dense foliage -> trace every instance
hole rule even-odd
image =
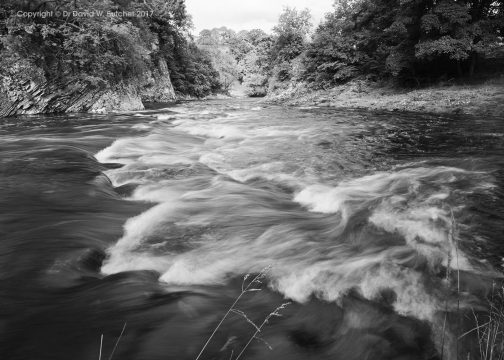
[[[121,82],[134,83],[143,79],[149,69],[162,58],[167,63],[175,90],[184,95],[201,97],[219,89],[218,75],[207,55],[196,46],[188,34],[191,24],[183,0],[107,0],[101,1],[83,0],[35,1],[3,0],[0,6],[0,72],[13,71],[13,64],[26,64],[23,69],[27,68],[31,65],[37,75],[52,81],[78,79],[100,86],[108,86]],[[31,18],[19,16],[20,12],[43,12],[52,11],[50,15]],[[128,16],[113,14],[124,14],[127,12],[134,15]]]
[[[246,92],[249,96],[262,96],[266,95],[271,62],[271,50],[273,42],[273,37],[258,29],[236,32],[225,27],[202,31],[197,40],[198,46],[208,52],[214,64],[214,67],[219,71],[221,82],[225,90],[229,90],[232,85],[239,82],[245,86]]]
[[[312,33],[310,11],[285,8],[271,34],[257,29],[237,33],[225,27],[202,31],[195,43],[189,33],[191,24],[183,0],[61,0],[52,1],[4,0],[0,6],[0,74],[13,71],[28,72],[31,78],[43,78],[53,81],[60,79],[80,79],[99,86],[108,86],[115,83],[143,81],[148,71],[161,59],[166,61],[174,87],[179,94],[201,97],[220,90],[228,91],[234,83],[241,82],[249,96],[261,96],[290,82],[306,81],[320,87],[331,86],[356,78],[393,79],[402,84],[416,85],[443,78],[470,77],[483,71],[499,71],[504,65],[504,0],[336,0],[333,10]],[[29,18],[17,16],[17,11],[68,11],[70,15]],[[144,11],[149,16],[87,16],[88,12],[131,12]]]
[[[255,29],[248,31],[242,31],[238,33],[224,27],[216,29],[202,31],[198,39],[198,44],[211,53],[215,63],[221,74],[221,78],[227,74],[230,80],[237,80],[244,85],[246,93],[250,96],[264,96],[276,83],[293,79],[298,57],[305,51],[312,25],[310,12],[306,9],[301,11],[292,8],[286,7],[280,16],[278,23],[273,30],[273,34],[269,35],[259,29]]]
[[[218,71],[220,83],[224,92],[229,91],[231,87],[239,78],[237,63],[229,45],[230,40],[236,38],[235,31],[223,27],[210,30],[203,30],[198,37],[196,42],[199,48],[206,52],[211,60],[214,68]]]
[[[282,89],[293,83],[307,82],[316,87],[328,87],[357,78],[373,80],[392,80],[401,85],[416,86],[445,79],[460,78],[470,78],[481,73],[492,74],[504,70],[504,1],[480,0],[336,0],[332,11],[312,33],[309,11],[285,8],[271,34],[258,30],[235,32],[225,28],[206,30],[201,33],[198,42],[226,54],[218,62],[225,63],[229,73],[241,82],[250,96],[263,96],[276,89]]]
[[[374,0],[343,0],[336,2],[335,9],[317,29],[306,53],[306,79],[323,84],[331,84],[346,81],[356,76],[363,75],[381,78],[389,77],[418,84],[421,80],[436,78],[444,75],[452,77],[472,76],[477,69],[479,60],[502,58],[504,27],[504,2],[488,0]]]

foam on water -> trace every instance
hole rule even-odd
[[[110,256],[102,268],[102,273],[115,273],[124,271],[150,269],[158,271],[164,271],[170,264],[170,259],[168,254],[161,256],[154,256],[135,251],[140,244],[151,236],[154,236],[159,229],[159,223],[170,215],[175,210],[176,206],[168,202],[160,205],[156,206],[136,217],[129,219],[124,226],[124,235],[109,251]],[[174,193],[173,200],[177,199]]]
[[[246,138],[246,134],[237,128],[233,126],[225,126],[227,125],[219,126],[214,126],[211,125],[207,126],[179,126],[179,129],[186,130],[189,134],[194,135],[208,136],[209,137],[231,139],[242,139]]]
[[[152,127],[146,124],[135,124],[137,125],[133,125],[132,128],[136,130],[150,130]]]
[[[445,202],[450,197],[450,191],[447,185],[460,179],[472,175],[461,169],[443,167],[431,168],[418,167],[405,169],[390,173],[380,173],[344,182],[333,188],[321,185],[309,186],[296,195],[295,200],[312,211],[326,213],[340,213],[344,222],[349,220],[353,213],[366,209],[372,211],[368,222],[390,233],[399,233],[410,246],[427,258],[433,267],[441,264],[453,268],[468,270],[472,269],[467,258],[459,250],[457,263],[450,261],[454,256],[456,252],[454,241],[450,237],[450,232],[453,225],[450,215],[450,209]],[[431,187],[430,192],[425,191],[426,186]],[[472,190],[479,186],[475,184]]]
[[[285,164],[282,162],[272,162],[250,167],[249,168],[233,170],[226,172],[229,176],[238,181],[245,182],[258,178],[269,180],[288,185],[296,188],[307,184],[301,179],[293,174],[289,174],[285,168]]]
[[[177,116],[174,116],[174,114],[160,114],[156,116],[157,120],[161,120],[160,121],[173,119]]]
[[[230,277],[261,271],[266,266],[273,266],[268,276],[270,286],[294,301],[304,302],[315,296],[328,301],[339,301],[352,290],[369,299],[380,299],[386,291],[394,293],[393,306],[398,313],[431,320],[437,312],[456,304],[447,300],[450,291],[443,283],[443,269],[450,268],[470,272],[483,271],[479,263],[457,248],[459,234],[454,231],[452,221],[464,209],[461,192],[471,193],[482,189],[481,173],[446,166],[429,166],[422,162],[333,183],[326,183],[317,178],[313,163],[299,161],[316,157],[312,143],[318,143],[313,129],[294,125],[243,122],[238,114],[223,116],[189,111],[169,124],[157,123],[148,136],[120,139],[96,155],[98,161],[122,163],[125,167],[108,171],[108,175],[116,186],[132,183],[139,184],[129,199],[157,204],[153,208],[127,221],[122,238],[108,250],[109,256],[101,270],[106,274],[145,269],[158,271],[162,282],[174,285],[224,284]],[[285,184],[294,192],[276,189],[272,184]],[[461,297],[460,306],[469,301]]]

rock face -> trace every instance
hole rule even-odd
[[[141,99],[145,102],[171,102],[176,100],[177,98],[176,94],[170,79],[170,75],[166,61],[163,59],[157,60],[157,65],[151,72],[147,78],[146,83],[142,86],[141,93]]]
[[[143,110],[144,106],[138,90],[133,85],[121,85],[101,93],[99,97],[94,100],[93,104],[88,110],[88,112],[97,113],[105,113],[117,111],[128,111]],[[69,109],[73,112],[80,112],[72,109]]]
[[[21,60],[8,69],[8,73],[0,78],[0,117],[28,114],[84,112],[103,113],[114,111],[131,111],[144,109],[143,101],[150,102],[170,102],[176,100],[176,96],[170,78],[169,72],[165,61],[161,59],[149,73],[145,74],[145,81],[140,81],[136,84],[127,84],[121,83],[113,86],[95,85],[83,80],[70,80],[46,79],[42,70],[25,61]]]

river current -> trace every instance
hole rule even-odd
[[[384,359],[480,359],[475,318],[486,316],[489,300],[502,279],[504,248],[504,121],[497,118],[273,106],[246,99],[196,102],[126,114],[40,116],[0,119],[0,359],[115,359],[120,360],[199,359]],[[244,293],[207,344],[203,346],[240,293],[259,274],[259,281]],[[274,311],[255,339],[256,326]]]

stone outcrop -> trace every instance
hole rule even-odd
[[[46,79],[42,70],[21,59],[4,73],[0,79],[0,117],[28,114],[84,112],[103,113],[118,111],[131,111],[144,109],[143,101],[148,102],[170,102],[177,99],[170,79],[170,75],[165,60],[160,60],[152,70],[145,75],[145,81],[140,81],[136,84],[130,84],[120,83],[113,86],[109,86],[102,84],[93,84],[89,81],[83,80],[74,80]]]
[[[88,112],[95,113],[102,113],[126,111],[144,110],[144,105],[138,90],[133,85],[119,85],[112,89],[109,89],[101,93],[99,97],[95,100],[94,100],[92,105],[88,110]],[[72,112],[80,112],[72,109],[69,110]]]
[[[141,97],[144,102],[174,102],[177,98],[176,94],[170,79],[170,75],[166,61],[163,58],[157,61],[156,66],[147,77],[145,84],[141,87]]]

